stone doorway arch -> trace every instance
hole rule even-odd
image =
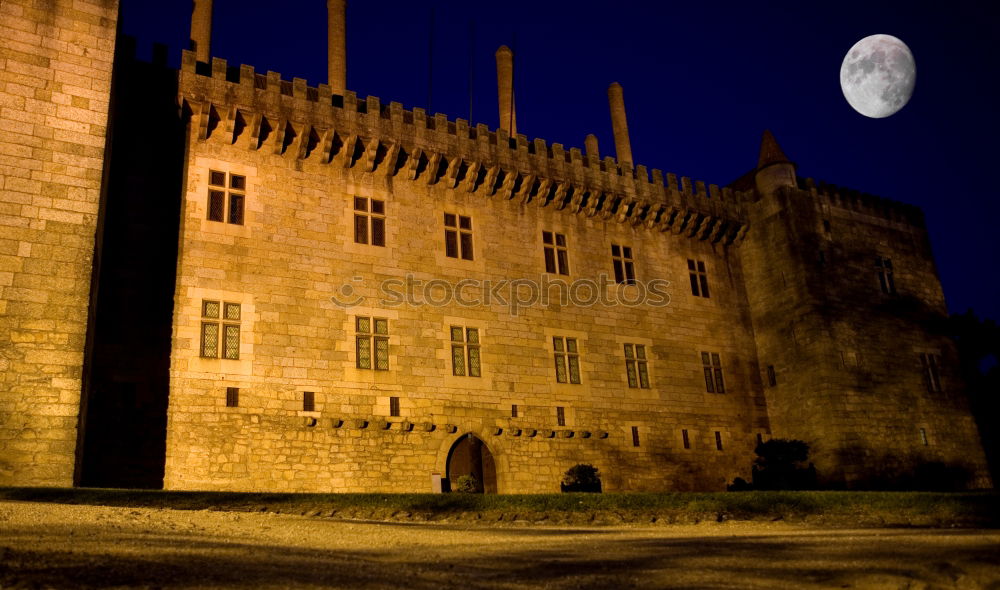
[[[448,453],[446,475],[449,485],[449,489],[454,489],[456,479],[461,476],[471,474],[480,485],[480,493],[497,493],[497,482],[495,461],[492,453],[484,442],[472,433],[467,433],[456,440]]]

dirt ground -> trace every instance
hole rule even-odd
[[[694,525],[615,527],[558,527],[368,522],[286,515],[89,506],[0,501],[0,588],[81,588],[104,587],[155,588],[630,588],[1000,588],[1000,530],[891,529],[837,530],[778,523],[729,522]]]

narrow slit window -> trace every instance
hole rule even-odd
[[[631,426],[631,433],[632,443],[634,447],[640,447],[640,441],[639,426]]]
[[[565,408],[561,406],[556,407],[556,411],[557,425],[560,426],[566,426],[565,412]]]
[[[511,407],[511,417],[514,418],[518,418],[519,416],[519,409],[517,404],[513,404]]]
[[[723,444],[722,433],[719,431],[715,431],[715,437],[716,447],[719,451],[723,450]]]
[[[776,373],[775,369],[773,365],[768,365],[766,370],[767,374],[767,378],[769,386],[773,387],[777,385]]]
[[[390,414],[391,417],[398,417],[401,415],[400,408],[400,397],[392,396],[389,398]]]
[[[691,447],[690,442],[689,433],[687,429],[682,429],[681,434],[682,432],[682,443],[684,449],[690,449]]]
[[[315,411],[315,393],[310,391],[304,391],[303,394],[303,411],[310,412]]]
[[[227,387],[226,394],[226,407],[239,407],[239,387]]]
[[[921,353],[920,358],[923,369],[925,384],[928,392],[942,392],[940,373],[940,356],[933,354]]]

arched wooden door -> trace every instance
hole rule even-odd
[[[478,483],[478,491],[482,493],[497,493],[496,469],[493,456],[486,444],[472,433],[469,433],[460,437],[453,445],[449,453],[447,465],[447,476],[450,488],[456,490],[456,480],[463,475],[472,475]]]

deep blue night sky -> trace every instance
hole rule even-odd
[[[799,174],[920,206],[925,211],[940,274],[952,312],[973,308],[982,316],[1000,319],[999,241],[1000,199],[996,186],[1000,135],[1000,22],[991,16],[988,2],[644,2],[628,0],[601,3],[560,0],[377,2],[354,0],[348,3],[348,87],[358,94],[428,109],[428,51],[433,10],[433,78],[431,111],[469,119],[472,70],[472,122],[497,127],[495,49],[503,43],[515,48],[515,85],[518,132],[581,149],[587,132],[598,135],[602,154],[614,154],[606,90],[613,80],[623,84],[634,156],[637,163],[724,186],[755,165],[762,130],[770,127],[789,158],[797,163]],[[314,86],[326,79],[326,8],[323,0],[216,0],[212,54],[235,63],[280,72],[283,78],[302,77]],[[853,111],[840,92],[839,69],[845,53],[857,40],[874,33],[894,34],[910,46],[917,64],[916,91],[907,107],[887,119],[869,119]],[[147,57],[152,42],[168,43],[173,64],[187,43],[190,21],[189,1],[123,0],[123,31],[138,38],[141,56]]]

